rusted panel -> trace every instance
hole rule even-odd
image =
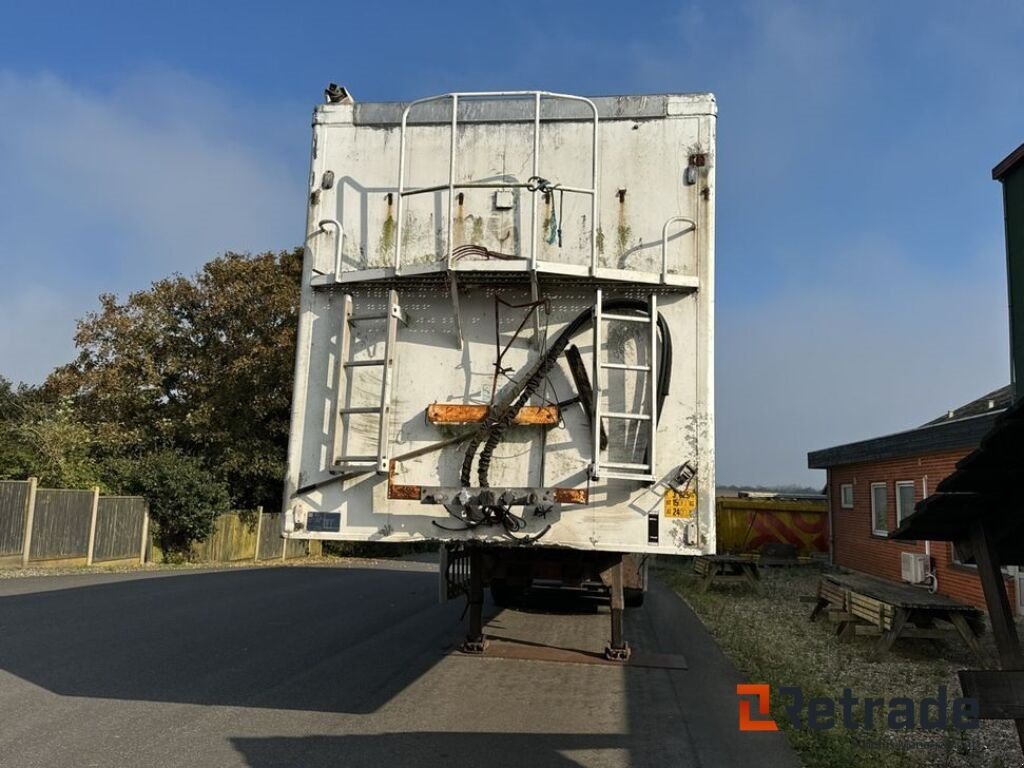
[[[589,492],[585,489],[561,488],[554,488],[554,498],[557,503],[588,504]]]
[[[388,498],[400,500],[414,500],[419,501],[421,497],[421,486],[417,485],[407,485],[393,484],[389,483],[388,490]]]
[[[427,420],[433,424],[454,424],[481,423],[486,419],[489,409],[487,405],[449,403],[435,403],[427,406]],[[523,406],[516,415],[514,423],[518,425],[533,425],[552,426],[557,424],[559,420],[559,411],[557,406]]]
[[[825,501],[770,500],[728,498],[718,498],[716,505],[716,521],[718,548],[720,552],[743,553],[759,552],[767,543],[783,543],[791,545],[803,556],[828,551],[828,526],[827,505]]]

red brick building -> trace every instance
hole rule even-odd
[[[835,565],[894,581],[901,581],[901,552],[925,553],[930,557],[931,571],[939,582],[937,592],[984,609],[984,596],[974,566],[960,564],[952,543],[890,540],[888,536],[919,502],[933,492],[940,481],[953,472],[956,462],[974,450],[1012,399],[1010,387],[1002,388],[916,429],[817,451],[808,454],[808,467],[826,470],[829,505],[831,559]],[[1021,607],[1020,577],[1006,576],[1011,601]]]

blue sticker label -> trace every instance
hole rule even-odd
[[[307,530],[311,532],[340,532],[341,522],[341,516],[340,512],[310,512],[307,518]]]

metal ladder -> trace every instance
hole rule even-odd
[[[620,314],[604,313],[602,306],[603,299],[601,289],[597,289],[594,311],[593,336],[593,401],[591,478],[595,480],[606,478],[623,479],[649,483],[655,482],[655,459],[657,420],[657,354],[658,334],[657,321],[658,315],[656,294],[649,295],[649,317]],[[602,419],[645,422],[649,425],[649,441],[645,463],[601,461],[601,433]],[[618,370],[648,374],[648,395],[645,399],[647,408],[638,412],[602,412],[601,401],[602,391],[602,375],[604,370]],[[630,364],[609,362],[603,350],[604,323],[610,321],[649,324],[649,340],[646,364]]]
[[[408,326],[408,318],[400,305],[397,292],[390,289],[384,314],[355,315],[352,295],[346,294],[343,300],[343,318],[339,332],[339,342],[335,380],[337,396],[332,456],[329,472],[338,475],[348,475],[374,472],[385,475],[388,471],[389,455],[389,434],[393,380],[398,323]],[[382,321],[387,323],[383,358],[355,360],[350,359],[350,343],[352,328],[356,323]],[[356,455],[343,453],[348,432],[349,417],[357,414],[377,414],[379,422],[376,454]],[[350,406],[345,401],[353,368],[381,367],[380,404],[375,406]]]

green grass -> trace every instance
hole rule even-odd
[[[950,698],[960,695],[955,670],[978,665],[957,637],[940,644],[919,640],[901,641],[881,660],[871,659],[874,637],[859,637],[848,643],[839,643],[826,616],[813,623],[808,621],[819,572],[810,568],[763,569],[760,594],[743,584],[714,585],[707,593],[699,592],[699,581],[686,563],[660,569],[660,575],[687,601],[708,628],[724,652],[750,682],[771,684],[773,692],[784,685],[802,687],[805,699],[812,697],[838,698],[847,687],[859,698],[906,696],[915,701],[934,695],[940,685],[947,685]],[[773,716],[804,763],[810,768],[885,768],[926,766],[930,768],[997,768],[1021,763],[1012,731],[1006,723],[983,723],[981,728],[970,732],[944,731],[850,730],[840,727],[824,731],[812,731],[789,724],[781,697],[772,695]]]

